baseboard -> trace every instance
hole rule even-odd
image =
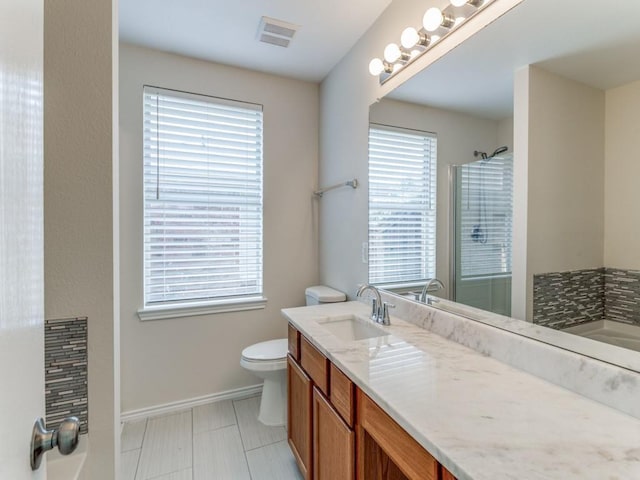
[[[121,422],[126,422],[144,419],[150,417],[169,414],[190,408],[202,405],[225,400],[233,400],[245,398],[262,393],[262,384],[260,384],[207,395],[144,408],[121,413]]]

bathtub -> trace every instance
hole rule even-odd
[[[596,340],[636,351],[640,351],[640,326],[633,325],[607,320],[601,320],[566,328],[564,331]]]
[[[56,449],[47,452],[47,480],[74,480],[78,479],[86,457],[88,445],[87,435],[80,435],[78,446],[72,454],[65,456],[61,455]]]

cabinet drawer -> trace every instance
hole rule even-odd
[[[357,412],[360,428],[364,430],[375,443],[402,473],[408,480],[437,480],[439,476],[439,464],[435,459],[374,402],[358,389],[358,405]],[[363,462],[371,461],[363,454],[359,454]],[[363,472],[368,471],[368,465],[363,465]]]
[[[345,374],[342,373],[332,362],[330,365],[330,399],[332,404],[335,409],[350,428],[354,428],[354,410],[355,390],[354,385]]]
[[[328,386],[329,364],[328,359],[313,346],[302,334],[300,337],[300,362],[302,367],[313,381],[324,394],[328,394]]]
[[[300,335],[296,328],[289,324],[288,325],[288,352],[296,361],[300,362]]]

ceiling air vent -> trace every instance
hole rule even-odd
[[[258,38],[261,42],[287,48],[296,32],[299,28],[299,26],[275,19],[263,16],[260,23],[258,31]]]

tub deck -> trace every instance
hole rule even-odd
[[[640,326],[637,326],[609,320],[601,320],[566,328],[564,331],[596,340],[636,351],[640,351]]]

